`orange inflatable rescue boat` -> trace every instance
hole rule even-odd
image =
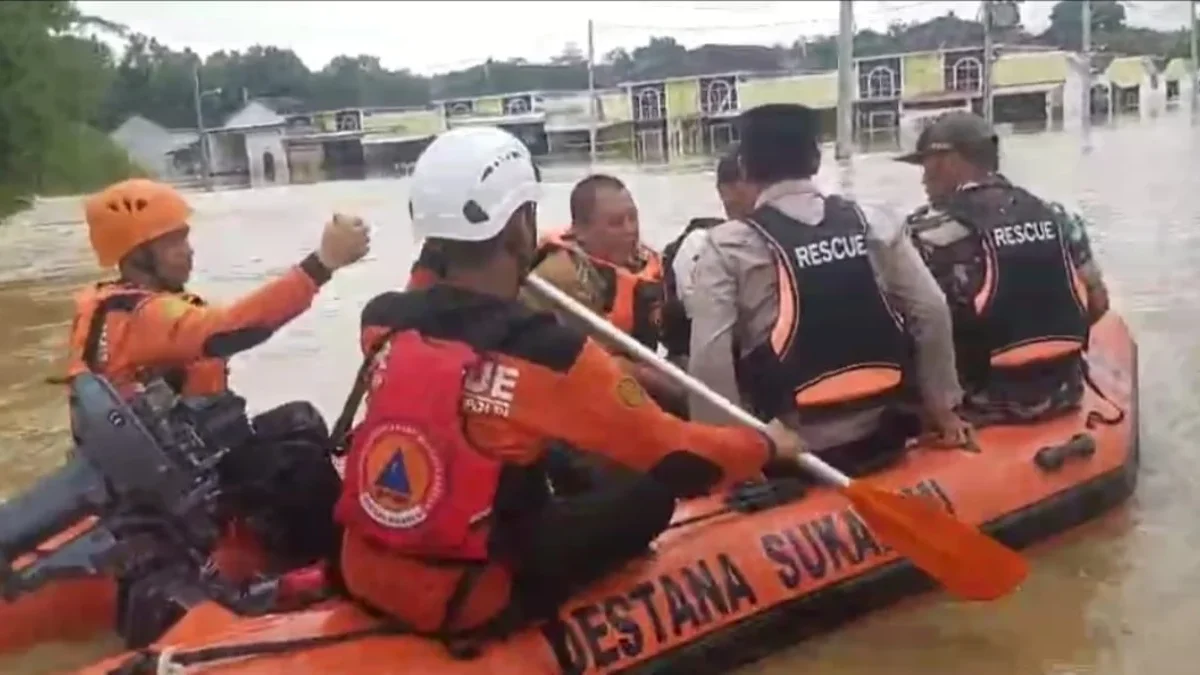
[[[0,654],[16,653],[45,642],[87,640],[112,628],[116,611],[116,582],[107,576],[64,580],[47,586],[35,593],[23,596],[11,602],[0,600]],[[37,555],[53,550],[83,531],[92,523],[91,518],[65,530],[38,547]],[[29,564],[33,556],[16,560],[17,568]]]
[[[806,493],[753,513],[728,508],[720,497],[697,500],[679,506],[675,525],[657,541],[653,552],[564,606],[555,620],[486,647],[476,658],[456,660],[434,641],[386,633],[373,618],[341,599],[292,613],[240,618],[211,603],[197,606],[159,641],[143,652],[122,655],[80,671],[88,675],[153,673],[310,674],[342,672],[531,675],[542,673],[711,672],[753,660],[775,647],[930,586],[929,579],[882,544],[841,496],[825,487],[808,487]],[[1134,490],[1138,464],[1137,349],[1125,324],[1111,313],[1094,327],[1088,354],[1088,390],[1079,413],[1030,426],[985,428],[978,435],[979,453],[916,447],[898,464],[869,478],[876,486],[923,495],[966,522],[980,526],[1008,545],[1025,546],[1095,517],[1125,499]]]

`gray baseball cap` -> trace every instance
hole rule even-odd
[[[938,117],[922,131],[918,138],[914,151],[894,158],[898,161],[914,164],[921,164],[925,157],[940,152],[980,148],[982,146],[998,144],[998,137],[993,128],[980,116],[971,112],[958,110],[946,113]]]

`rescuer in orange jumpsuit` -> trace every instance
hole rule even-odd
[[[118,267],[119,279],[91,285],[78,294],[69,347],[68,378],[88,370],[104,375],[123,393],[128,393],[142,377],[163,376],[183,395],[210,395],[227,389],[227,361],[233,355],[261,344],[283,325],[307,310],[319,289],[337,269],[363,258],[370,244],[367,231],[359,219],[336,216],[326,225],[319,248],[281,275],[227,306],[213,306],[184,289],[193,267],[193,252],[188,239],[191,207],[172,186],[143,179],[131,179],[111,186],[87,199],[85,210],[90,241],[101,267]]]
[[[227,359],[268,339],[275,331],[307,309],[320,288],[336,270],[362,258],[369,249],[369,234],[359,219],[336,215],[325,227],[318,249],[282,274],[229,305],[213,306],[184,289],[193,268],[193,252],[188,239],[191,208],[180,193],[169,185],[144,179],[131,179],[113,185],[86,199],[85,212],[91,245],[102,268],[118,267],[119,278],[90,285],[78,293],[69,344],[68,379],[88,370],[104,376],[125,396],[131,396],[145,379],[162,377],[182,395],[209,396],[227,391]],[[213,557],[227,577],[237,579],[264,568],[272,557],[235,519]],[[269,471],[273,461],[305,466],[321,479],[326,460],[318,447],[309,458],[306,453],[272,453],[269,447],[254,447],[236,471]],[[313,525],[307,511],[318,506],[312,487],[308,496],[281,506],[285,522],[308,520],[304,537],[312,537],[307,549],[325,546],[317,540],[337,537],[331,521],[326,531]]]

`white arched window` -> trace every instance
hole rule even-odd
[[[468,102],[458,102],[451,105],[448,111],[450,115],[457,116],[464,116],[472,114],[472,105]]]
[[[951,71],[951,89],[955,91],[978,91],[982,89],[982,75],[983,71],[982,64],[978,58],[968,56],[958,59],[954,64]]]
[[[886,66],[877,66],[868,72],[867,83],[867,98],[889,98],[897,95],[896,73],[890,68]]]
[[[702,104],[702,111],[710,114],[715,113],[728,112],[734,110],[732,99],[732,89],[728,83],[722,80],[712,80],[707,83],[705,95]]]
[[[530,108],[528,103],[523,97],[517,97],[508,100],[506,104],[506,112],[510,115],[520,115],[530,112]]]
[[[662,97],[656,88],[648,87],[637,92],[635,96],[637,105],[638,119],[645,120],[650,120],[659,119],[663,116],[662,111]]]
[[[337,114],[335,118],[336,131],[356,131],[360,130],[358,114],[354,111],[344,111]]]

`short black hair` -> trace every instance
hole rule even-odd
[[[818,172],[820,164],[819,121],[816,112],[806,106],[795,104],[768,104],[743,112],[738,121],[741,139],[740,153],[746,177],[756,183],[769,184],[784,180],[810,178]]]
[[[745,178],[739,154],[739,147],[736,143],[724,153],[720,158],[716,166],[716,179],[718,185],[727,185],[744,180]]]
[[[622,181],[612,175],[596,173],[588,176],[581,180],[573,187],[569,199],[569,207],[572,224],[587,223],[590,219],[595,207],[597,190],[605,187],[617,190],[626,190],[626,186]]]

